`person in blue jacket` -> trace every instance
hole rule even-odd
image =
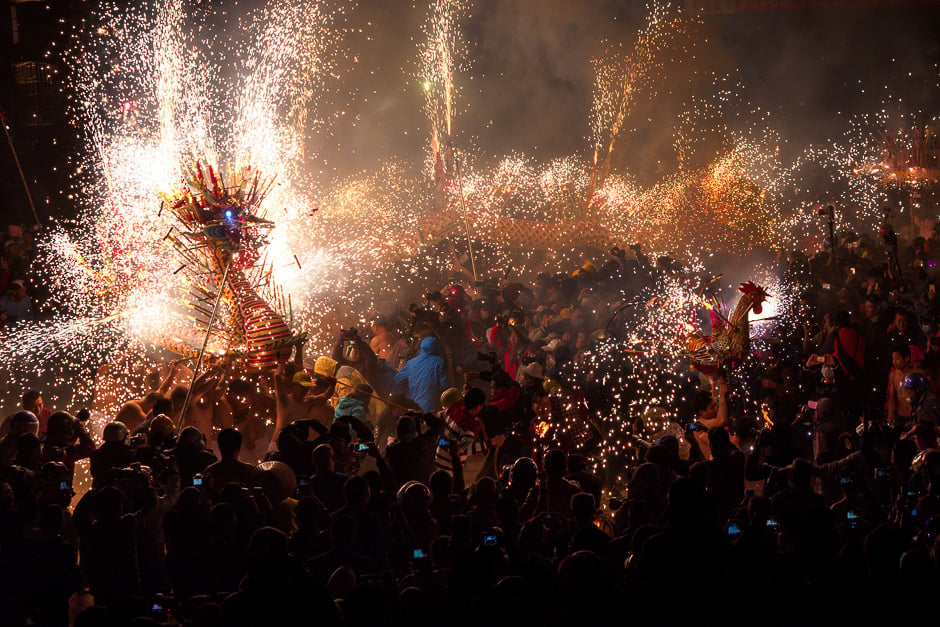
[[[407,389],[407,393],[424,412],[434,412],[440,410],[440,396],[442,391],[450,387],[444,356],[443,346],[439,339],[429,336],[421,341],[419,354],[406,362],[400,371],[395,375],[393,385],[396,390],[401,391]]]

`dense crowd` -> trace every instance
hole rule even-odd
[[[812,256],[799,251],[777,256],[780,274],[800,295],[765,347],[745,367],[710,377],[686,374],[681,403],[622,417],[634,444],[619,482],[608,467],[618,456],[600,452],[612,439],[598,413],[626,411],[634,384],[602,383],[603,358],[629,331],[617,316],[646,289],[683,270],[673,258],[650,259],[639,246],[617,249],[566,271],[540,273],[533,281],[450,281],[420,302],[363,313],[370,329],[342,328],[329,355],[306,355],[302,345],[273,373],[247,374],[235,359],[216,359],[195,378],[182,360],[170,362],[143,378],[137,398],[121,399],[98,434],[90,426],[104,405],[74,414],[43,405],[43,390],[22,390],[22,407],[3,422],[0,452],[0,623],[15,625],[117,625],[275,625],[590,624],[613,619],[639,625],[708,624],[871,624],[937,616],[934,593],[940,583],[940,451],[936,394],[940,384],[940,307],[935,280],[940,252],[940,228],[921,236],[900,238],[887,224],[878,234],[842,233]],[[28,231],[11,229],[4,242],[0,313],[7,320],[31,317]],[[75,499],[76,467],[87,463],[92,487]],[[95,393],[103,396],[110,371],[102,368]]]

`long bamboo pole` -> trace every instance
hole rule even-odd
[[[0,111],[0,124],[2,124],[7,141],[11,151],[27,196],[28,201],[34,217],[37,226],[41,227],[42,225],[40,220],[22,167],[7,127],[8,118]]]
[[[464,193],[459,159],[456,150],[453,146],[453,142],[451,140],[449,144],[453,154],[458,183],[458,188],[460,199],[460,203],[465,225],[465,229],[468,240],[468,248],[473,276],[474,284],[478,283],[478,278],[473,251],[470,231],[470,227],[468,215],[465,204]]]
[[[208,343],[212,328],[213,323],[224,291],[229,271],[234,260],[234,252],[230,257],[224,271],[222,279],[219,285],[217,297],[207,323],[206,335],[195,365],[193,369],[193,377],[187,392],[186,398],[180,414],[180,424],[177,426],[181,427],[190,401],[193,389],[195,385]]]

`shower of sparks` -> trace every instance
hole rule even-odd
[[[595,76],[592,129],[592,136],[594,152],[594,171],[591,180],[602,184],[608,173],[614,145],[637,98],[654,98],[656,94],[656,83],[665,64],[666,53],[672,48],[674,54],[689,55],[687,33],[696,20],[668,2],[655,2],[647,7],[647,18],[645,26],[637,33],[632,50],[624,52],[622,43],[612,47],[602,57],[594,60]]]
[[[112,416],[122,402],[147,390],[146,375],[170,359],[158,351],[161,338],[194,327],[183,301],[189,289],[178,252],[166,240],[174,219],[160,204],[161,195],[181,187],[180,165],[199,159],[236,169],[246,163],[279,177],[262,207],[273,223],[263,278],[284,287],[290,326],[311,333],[310,350],[329,350],[338,328],[365,322],[366,312],[392,295],[404,305],[451,279],[468,286],[472,280],[466,251],[472,246],[482,279],[519,280],[607,259],[609,249],[639,243],[651,259],[670,254],[681,266],[634,291],[625,290],[619,303],[596,303],[592,313],[605,333],[571,375],[585,381],[602,452],[593,462],[617,481],[624,465],[641,459],[642,446],[689,417],[676,413],[703,384],[684,351],[683,337],[695,331],[707,332],[710,309],[733,306],[740,281],[755,281],[772,295],[760,316],[751,316],[752,354],[731,373],[733,404],[746,415],[759,415],[760,393],[749,381],[780,335],[802,323],[795,305],[804,285],[767,261],[782,250],[821,244],[825,229],[816,209],[835,203],[837,228],[874,229],[900,189],[914,205],[938,167],[922,155],[935,155],[936,121],[880,113],[851,119],[849,131],[835,141],[805,149],[795,162],[785,164],[770,115],[739,100],[740,87],[731,76],[713,76],[711,93],[692,96],[672,129],[676,169],[664,169],[658,181],[642,183],[628,171],[610,171],[610,156],[640,98],[655,99],[665,66],[689,55],[696,20],[666,2],[653,3],[632,47],[613,47],[593,64],[597,72],[588,152],[543,163],[519,152],[494,161],[471,143],[460,149],[460,190],[451,145],[457,101],[456,73],[466,70],[459,24],[469,11],[464,1],[432,0],[417,70],[431,133],[430,152],[420,163],[393,160],[379,169],[328,183],[311,181],[303,162],[328,112],[317,111],[318,96],[335,69],[332,61],[340,10],[301,0],[273,3],[240,19],[186,0],[170,0],[133,10],[115,2],[104,4],[91,22],[77,25],[70,61],[75,118],[87,137],[87,151],[75,160],[75,187],[85,209],[75,221],[57,226],[45,237],[40,272],[53,290],[53,319],[14,327],[0,351],[0,362],[17,383],[52,374],[68,390],[57,406],[70,408],[93,395],[98,418]],[[766,253],[762,263],[737,264],[734,274],[716,278],[715,264],[758,250]],[[94,382],[94,390],[66,385],[74,381]]]
[[[461,69],[460,64],[465,45],[460,37],[459,22],[466,12],[466,7],[462,2],[453,0],[432,0],[424,30],[427,38],[420,51],[419,77],[425,98],[425,110],[431,125],[431,168],[443,168],[448,143],[452,137],[456,98],[457,94],[454,79],[455,72]]]
[[[281,183],[271,189],[264,207],[278,227],[270,236],[271,277],[289,293],[298,282],[308,285],[312,275],[281,261],[292,258],[290,233],[309,218],[312,186],[304,177],[304,142],[316,129],[311,112],[326,76],[332,71],[332,46],[339,35],[332,27],[341,9],[324,10],[316,1],[275,2],[239,17],[181,0],[168,0],[150,5],[103,3],[92,17],[74,26],[73,43],[66,57],[71,79],[68,88],[75,96],[71,114],[85,134],[87,151],[75,158],[74,182],[83,211],[75,221],[58,225],[46,236],[42,253],[44,282],[55,287],[52,303],[55,317],[36,328],[23,328],[0,354],[1,363],[13,364],[27,355],[46,355],[65,382],[69,369],[79,369],[87,380],[94,378],[94,367],[120,360],[126,350],[161,360],[160,341],[194,325],[182,301],[188,289],[186,274],[178,272],[185,261],[166,238],[172,228],[180,226],[161,204],[161,197],[183,185],[180,167],[197,159],[238,168],[248,163],[255,168],[280,175]],[[140,381],[130,381],[118,396],[125,400],[141,393]],[[319,256],[315,246],[298,251],[307,262]],[[59,405],[65,408],[83,399],[74,394]]]

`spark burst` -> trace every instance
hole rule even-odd
[[[304,178],[304,143],[317,128],[309,114],[333,65],[331,47],[339,34],[333,26],[343,9],[326,10],[316,2],[277,2],[240,16],[179,0],[143,5],[104,2],[91,18],[74,27],[73,45],[64,58],[70,70],[69,90],[75,95],[70,113],[85,134],[87,151],[76,159],[74,181],[82,209],[76,221],[59,225],[44,239],[42,275],[46,284],[56,286],[51,305],[56,314],[42,329],[23,328],[0,356],[4,364],[43,353],[55,366],[63,383],[75,368],[90,380],[97,366],[119,360],[126,350],[159,360],[158,343],[166,329],[189,324],[180,303],[182,277],[175,251],[166,241],[174,217],[160,205],[160,197],[183,184],[180,166],[197,158],[239,167],[248,162],[264,171],[281,173],[285,182],[272,188],[266,204],[281,227],[271,234],[271,258],[290,258],[291,230],[308,218],[312,184]],[[272,274],[288,290],[309,278],[295,268],[273,264]],[[140,394],[140,382],[128,379],[121,400]],[[72,406],[86,399],[74,394],[58,406]],[[55,330],[55,350],[48,350],[49,330]],[[304,254],[315,258],[317,251],[307,248]],[[32,377],[40,365],[23,374]],[[101,408],[110,416],[115,407]]]
[[[179,305],[180,284],[176,256],[163,241],[169,217],[160,211],[158,194],[180,186],[179,164],[199,157],[218,163],[250,161],[265,171],[281,174],[267,204],[274,223],[269,250],[272,276],[294,297],[294,327],[323,331],[311,343],[323,349],[335,331],[393,292],[404,301],[453,274],[469,238],[492,277],[512,266],[520,278],[593,255],[598,258],[611,246],[642,242],[649,255],[670,253],[686,260],[681,274],[644,289],[624,315],[631,331],[616,342],[603,342],[588,358],[582,370],[616,391],[593,418],[605,431],[603,464],[633,445],[631,424],[651,407],[675,407],[698,385],[676,338],[703,314],[703,298],[691,285],[705,279],[717,253],[743,254],[757,246],[777,250],[818,237],[820,230],[814,211],[822,187],[835,203],[858,210],[857,226],[873,226],[890,194],[875,166],[883,162],[887,114],[855,119],[844,138],[805,151],[795,164],[783,163],[769,115],[737,101],[737,87],[729,77],[714,77],[713,93],[691,101],[674,130],[677,169],[651,185],[641,185],[627,172],[610,172],[610,156],[639,98],[655,98],[668,50],[683,60],[696,20],[663,3],[653,4],[632,48],[612,48],[596,65],[590,156],[573,156],[542,164],[521,153],[491,163],[471,144],[461,151],[463,189],[470,212],[466,236],[455,195],[454,172],[445,147],[453,134],[463,47],[458,26],[468,10],[464,2],[433,1],[426,25],[419,70],[431,132],[430,161],[387,163],[382,170],[335,182],[322,191],[304,174],[305,147],[324,115],[311,115],[332,65],[334,23],[342,12],[308,2],[274,2],[243,20],[195,8],[182,0],[171,0],[134,10],[107,3],[80,32],[98,33],[91,41],[78,33],[70,59],[76,118],[88,137],[88,151],[76,165],[76,186],[86,208],[79,218],[48,236],[46,278],[56,288],[54,320],[16,329],[0,355],[0,363],[26,378],[41,375],[50,356],[86,381],[95,377],[88,364],[116,363],[112,393],[99,409],[110,416],[118,403],[140,392],[159,332],[185,316]],[[780,324],[794,324],[791,304],[798,286],[783,284],[776,269],[761,267],[734,280],[755,280],[774,296],[756,335],[757,348]],[[757,401],[746,386],[735,388],[741,403],[753,408]],[[725,121],[744,112],[751,126],[731,129]],[[71,406],[91,393],[69,390]],[[668,411],[642,435],[654,434]],[[435,172],[437,186],[428,185],[427,172]],[[717,145],[696,140],[716,136]]]

